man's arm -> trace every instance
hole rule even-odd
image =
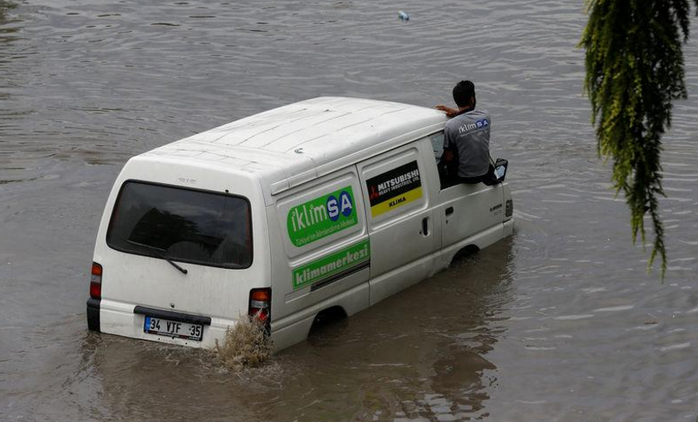
[[[440,159],[446,163],[450,163],[456,159],[456,156],[454,152],[455,145],[453,141],[450,136],[450,132],[448,130],[444,130],[444,134],[443,151]]]
[[[459,110],[457,109],[451,108],[444,105],[437,105],[435,108],[438,110],[446,112],[447,117],[451,118],[456,116],[457,114],[458,116]]]

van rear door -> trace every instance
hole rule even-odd
[[[162,309],[183,313],[217,317],[229,320],[237,318],[241,312],[247,312],[254,251],[250,202],[244,197],[230,194],[127,179],[122,185],[112,212],[106,236],[107,248],[100,248],[95,257],[103,267],[102,294],[103,310],[109,302],[114,307],[124,304],[137,306],[136,313],[147,314],[148,310]],[[133,333],[116,333],[128,335]]]

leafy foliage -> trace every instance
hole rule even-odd
[[[580,43],[586,50],[586,73],[585,90],[592,105],[592,122],[595,126],[599,155],[605,158],[613,157],[613,182],[617,192],[623,191],[630,209],[633,240],[636,243],[638,231],[645,244],[644,216],[648,213],[654,230],[654,242],[648,265],[650,269],[657,255],[661,257],[663,278],[666,268],[666,257],[663,226],[660,218],[658,196],[663,195],[660,155],[662,148],[661,137],[671,125],[672,101],[687,96],[684,80],[684,66],[682,45],[689,37],[689,0],[587,0],[589,19]]]

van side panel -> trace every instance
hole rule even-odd
[[[440,159],[443,148],[443,132],[441,131],[428,137],[434,159],[426,165],[430,180],[438,184],[432,196],[436,218],[440,225],[440,239],[437,247],[440,256],[436,263],[439,270],[448,266],[456,253],[463,248],[470,245],[474,245],[481,249],[513,233],[513,219],[505,216],[506,201],[511,199],[509,188],[506,183],[490,187],[483,184],[459,184],[441,189],[438,171],[436,167],[437,159]],[[424,148],[430,148],[427,143]]]
[[[423,152],[418,148],[418,142],[414,142],[361,163],[357,166],[360,173],[372,250],[371,284],[371,305],[431,275],[434,267],[434,253],[437,247],[438,235],[435,231],[434,216],[429,197],[431,185],[424,179],[425,169],[425,160]]]
[[[368,281],[371,262],[371,244],[367,235],[362,195],[356,170],[353,166],[283,193],[266,211],[269,223],[272,264],[272,334],[277,345],[287,345],[305,338],[316,314],[324,309],[334,306],[342,306],[348,315],[368,307]]]
[[[501,225],[504,219],[505,207],[503,200],[502,185],[488,186],[480,184],[458,184],[447,188],[441,191],[439,197],[440,205],[435,209],[442,221],[442,247],[447,248],[463,240],[495,227],[499,227],[501,237]],[[487,245],[475,244],[481,248]]]

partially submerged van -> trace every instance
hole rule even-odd
[[[130,159],[119,174],[108,200],[97,235],[87,311],[89,329],[136,338],[197,347],[211,347],[224,338],[226,329],[251,314],[265,320],[278,350],[305,339],[315,319],[327,311],[354,314],[448,266],[458,252],[471,247],[483,248],[513,233],[513,204],[507,183],[467,185],[458,184],[442,189],[437,166],[443,143],[444,113],[428,108],[374,100],[323,97],[295,103],[243,119],[161,147]]]

